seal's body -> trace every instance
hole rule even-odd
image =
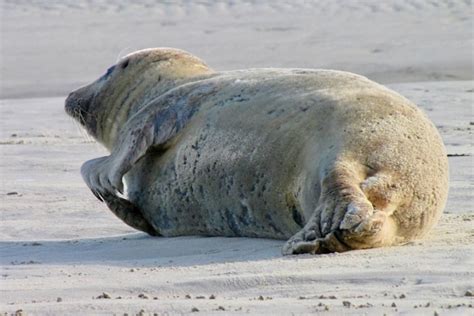
[[[403,243],[425,234],[437,220],[445,204],[447,193],[447,159],[443,144],[435,128],[419,109],[403,97],[363,77],[345,72],[324,70],[284,69],[255,69],[216,73],[192,55],[174,49],[151,49],[129,55],[102,79],[71,94],[66,103],[67,111],[80,120],[89,132],[111,150],[111,155],[86,162],[82,169],[83,177],[96,196],[105,201],[111,210],[128,224],[146,232],[166,236],[191,235],[259,237],[289,239],[283,250],[285,254],[308,252],[313,253],[385,246]],[[122,176],[127,182],[128,201],[116,195],[122,190]]]

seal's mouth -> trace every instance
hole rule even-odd
[[[76,92],[71,92],[65,101],[65,112],[78,121],[81,125],[86,126],[86,119],[88,115],[89,111],[90,102],[81,97],[77,96]]]

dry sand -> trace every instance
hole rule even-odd
[[[0,226],[0,312],[61,315],[70,314],[154,314],[254,314],[259,315],[320,314],[407,314],[474,315],[474,298],[465,294],[474,290],[473,133],[472,28],[472,5],[470,1],[263,1],[180,1],[172,2],[139,0],[130,4],[124,1],[21,1],[1,1],[0,144],[1,151]],[[151,46],[169,46],[187,49],[203,58],[216,69],[274,66],[283,67],[321,67],[351,70],[385,83],[422,107],[439,128],[448,149],[451,176],[449,201],[439,224],[426,239],[398,247],[315,256],[280,256],[281,241],[239,238],[150,238],[125,226],[92,196],[80,178],[79,167],[85,160],[105,154],[105,150],[82,133],[63,112],[64,95],[73,87],[94,79],[116,59],[122,49],[132,50]]]

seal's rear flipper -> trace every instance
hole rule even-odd
[[[368,173],[359,163],[347,162],[337,162],[322,176],[321,187],[321,194],[316,209],[302,230],[293,236],[283,247],[282,254],[342,252],[354,249],[364,249],[391,245],[399,243],[396,236],[397,226],[391,215],[398,206],[398,187],[394,185],[392,177],[384,173],[378,173],[373,170]]]
[[[110,210],[120,219],[128,225],[136,229],[144,232],[152,236],[161,236],[149,223],[143,216],[139,208],[127,200],[111,194],[106,194],[101,196]]]

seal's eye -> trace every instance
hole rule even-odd
[[[121,66],[122,69],[125,69],[129,64],[129,60],[127,60],[123,62]]]
[[[105,75],[105,77],[107,77],[114,71],[115,67],[115,65],[111,67],[107,70],[107,71]]]

